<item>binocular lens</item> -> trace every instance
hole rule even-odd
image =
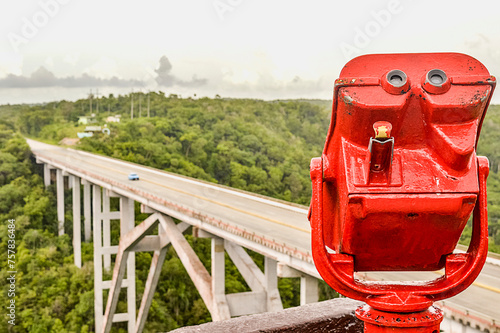
[[[447,79],[445,72],[439,69],[433,69],[427,73],[427,81],[431,84],[435,86],[441,86]]]
[[[394,85],[399,85],[403,82],[403,78],[401,76],[397,75],[393,75],[390,79],[390,83]]]
[[[387,81],[392,85],[395,87],[401,87],[405,85],[407,80],[407,76],[406,75],[403,71],[399,70],[391,70],[387,75]]]
[[[444,82],[443,78],[439,75],[433,75],[432,77],[431,75],[430,81],[434,84],[442,84],[442,82]]]

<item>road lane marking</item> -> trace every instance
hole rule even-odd
[[[293,206],[293,203],[287,204],[261,197],[257,194],[249,194],[241,192],[236,189],[221,187],[224,185],[218,186],[213,184],[209,184],[184,176],[177,175],[167,172],[158,171],[153,168],[137,164],[128,165],[133,162],[128,162],[105,156],[98,155],[83,151],[67,148],[67,149],[80,155],[86,155],[97,159],[106,160],[110,160],[114,163],[123,165],[128,167],[132,166],[136,169],[139,169],[165,177],[176,179],[188,183],[194,184],[198,186],[215,189],[219,191],[228,193],[255,201],[292,211],[303,214],[308,214],[308,209]]]
[[[224,207],[252,216],[274,223],[280,225],[294,229],[303,232],[310,234],[310,230],[282,222],[281,221],[266,217],[262,215],[244,210],[225,203],[210,199],[206,197],[195,194],[172,187],[150,180],[141,178],[142,182],[147,182],[167,189],[193,197]],[[102,168],[107,169],[115,173],[126,175],[128,173],[97,163],[93,163],[93,165]],[[60,156],[64,156],[64,154],[60,152],[54,152]]]
[[[162,187],[169,189],[173,191],[177,192],[203,200],[246,214],[280,225],[298,230],[306,233],[310,233],[310,230],[309,230],[295,226],[273,219],[251,212],[217,201],[208,198],[175,188],[153,181],[145,179],[141,181],[146,182]],[[473,282],[472,285],[488,290],[493,292],[500,293],[500,289],[493,287],[477,282]],[[116,169],[105,166],[101,164],[94,163],[95,166],[101,167],[120,174],[127,175],[127,173]],[[443,271],[435,271],[434,273],[440,275],[444,275]],[[64,156],[63,153],[54,151],[54,153]]]
[[[500,293],[500,289],[498,288],[492,287],[488,285],[478,282],[475,281],[471,284],[473,285],[484,289],[498,293]],[[446,274],[441,270],[439,271],[434,271],[434,273],[435,273],[442,276]]]
[[[310,230],[309,230],[292,225],[270,218],[251,212],[230,205],[214,200],[198,195],[188,192],[173,188],[160,183],[149,180],[144,180],[147,182],[166,188],[200,199],[206,201],[228,208],[245,214],[269,221],[273,223],[281,225],[295,229],[306,233],[310,233]]]

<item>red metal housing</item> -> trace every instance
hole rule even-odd
[[[346,296],[365,301],[376,309],[400,312],[422,311],[427,309],[433,301],[451,296],[465,289],[479,273],[487,254],[486,178],[488,173],[488,162],[486,158],[477,158],[475,150],[481,126],[495,85],[495,80],[481,63],[470,56],[454,53],[435,53],[431,54],[390,54],[361,56],[347,63],[335,83],[332,117],[322,157],[313,159],[311,163],[313,190],[309,219],[311,223],[313,255],[318,270],[327,283]],[[416,271],[437,270],[445,267],[447,275],[431,282],[406,284],[388,284],[361,282],[353,278],[354,271]],[[473,238],[468,253],[459,255],[452,254],[465,225],[474,209]]]

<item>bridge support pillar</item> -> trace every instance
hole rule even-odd
[[[108,191],[104,190],[102,194],[102,227],[103,247],[109,247],[111,244],[110,217],[109,219],[110,207],[110,197]],[[107,253],[103,255],[104,270],[109,271],[111,268],[111,253]]]
[[[213,237],[211,240],[211,278],[213,301],[213,307],[216,308],[220,318],[213,318],[214,321],[229,319],[231,316],[227,302],[225,292],[225,260],[224,239],[217,237]]]
[[[51,168],[50,165],[49,165],[45,163],[43,166],[44,168],[44,183],[45,187],[46,187],[50,186],[51,182],[51,171],[50,173]]]
[[[300,305],[304,305],[306,304],[318,302],[318,282],[317,278],[308,275],[300,276],[301,281],[300,298]]]
[[[127,313],[126,317],[128,322],[128,332],[135,332],[136,322],[136,295],[135,272],[135,252],[131,251],[128,255],[126,263],[127,282]],[[124,237],[135,228],[135,217],[134,200],[126,197],[120,197],[120,238]]]
[[[63,172],[61,169],[57,169],[56,172],[56,186],[57,208],[58,230],[58,235],[60,236],[64,234],[64,217],[65,213],[64,208],[64,179]]]
[[[91,239],[91,184],[87,181],[82,179],[81,184],[82,182],[83,188],[83,200],[84,222],[84,238],[85,242],[89,242]]]
[[[277,261],[269,257],[265,257],[265,263],[264,261],[265,269],[265,278],[267,294],[267,307],[269,312],[274,312],[283,310],[283,306],[281,300],[278,288],[277,262]]]
[[[224,242],[218,237],[200,229],[196,229],[196,233],[198,237],[211,238],[212,242],[212,281],[214,298],[217,298],[221,309],[225,309],[227,305],[228,316],[237,316],[253,314],[269,311],[281,311],[283,308],[278,288],[278,277],[277,262],[271,258],[265,257],[265,273],[262,272],[247,252],[240,246],[229,241],[225,240]],[[234,264],[238,269],[245,281],[252,291],[228,294],[225,294],[224,277],[224,250],[226,251]],[[218,320],[213,318],[214,322]]]
[[[81,253],[81,207],[80,182],[80,178],[75,176],[70,176],[70,182],[72,186],[73,220],[73,240],[74,258],[74,262],[77,267],[81,268],[82,264]]]
[[[103,274],[102,263],[102,249],[101,226],[101,187],[94,185],[92,186],[93,192],[93,236],[94,258],[94,289],[95,331],[100,332],[102,328],[103,320],[103,283],[102,278]]]
[[[110,231],[110,219],[120,219],[120,238],[125,237],[135,226],[134,200],[126,197],[120,197],[120,212],[110,212],[110,197],[115,195],[106,190],[101,191],[101,187],[93,184],[93,227],[94,257],[94,282],[95,304],[95,332],[109,332],[112,322],[128,322],[128,332],[135,332],[136,323],[135,312],[136,308],[135,261],[135,252],[129,250],[125,253],[119,253],[119,246],[111,246]],[[108,300],[108,304],[112,298],[115,308],[118,301],[119,292],[121,287],[127,288],[127,313],[114,313],[114,308],[111,314],[108,313],[109,304],[106,308],[107,316],[105,317],[103,304],[103,289],[110,289]],[[111,254],[117,254],[117,263],[115,263],[115,267],[117,278],[114,273],[112,281],[103,281],[103,267],[108,270],[111,266],[111,261],[108,268],[106,266],[107,256],[111,260]]]
[[[304,304],[314,303],[318,302],[319,298],[318,289],[318,279],[315,277],[309,275],[290,267],[283,263],[278,263],[278,276],[285,278],[300,278],[300,305],[306,305]]]

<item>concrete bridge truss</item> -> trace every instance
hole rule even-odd
[[[137,197],[79,172],[72,172],[65,167],[37,158],[37,162],[44,165],[44,181],[46,186],[50,186],[54,168],[57,200],[58,229],[59,235],[64,234],[64,196],[65,182],[72,191],[74,264],[78,267],[82,267],[81,244],[82,235],[81,224],[83,215],[83,239],[88,243],[93,235],[94,261],[95,325],[96,332],[109,332],[114,322],[128,322],[128,332],[141,332],[144,327],[168,247],[173,247],[201,296],[214,321],[224,320],[236,316],[266,312],[281,311],[283,307],[278,289],[278,277],[296,277],[301,279],[301,305],[318,301],[318,282],[316,274],[310,275],[280,262],[280,255],[274,255],[273,250],[259,252],[265,255],[265,270],[262,272],[238,241],[238,237],[221,237],[215,233],[200,227],[204,225],[202,220],[174,211],[165,215],[165,209],[157,210],[154,204],[149,205],[141,199],[141,212],[152,214],[136,226],[134,206]],[[136,310],[135,253],[141,251],[153,251],[153,256],[140,307]],[[211,238],[211,273],[206,269],[183,235],[191,225],[197,237]],[[227,253],[252,291],[229,294],[225,294],[225,253]],[[119,220],[120,238],[118,245],[111,245],[111,220]],[[127,312],[115,313],[121,289],[126,289]],[[110,211],[111,198],[119,198],[119,211]],[[103,280],[106,272],[112,272],[112,280]],[[104,300],[104,290],[109,290],[107,300]],[[157,235],[150,235],[153,229],[157,229]],[[182,221],[176,223],[173,218]],[[311,271],[310,264],[305,264]]]
[[[127,322],[129,332],[140,332],[143,328],[159,276],[167,246],[173,246],[212,315],[213,321],[240,315],[279,310],[281,305],[277,288],[277,277],[298,277],[301,281],[301,304],[316,302],[318,298],[318,274],[307,246],[309,234],[303,231],[308,227],[305,210],[281,203],[270,203],[268,199],[240,192],[94,154],[51,146],[27,139],[38,162],[44,165],[44,180],[47,187],[54,181],[57,193],[58,233],[64,235],[64,188],[72,188],[73,242],[75,266],[82,267],[81,240],[88,242],[94,237],[95,296],[96,332],[106,332],[114,322]],[[472,297],[464,301],[462,295],[441,303],[446,318],[462,332],[500,332],[495,307],[485,309],[483,302],[494,304],[496,295],[500,292],[495,279],[500,259],[492,257],[484,276],[465,297]],[[250,287],[250,293],[224,294],[224,251],[228,254]],[[212,267],[207,271],[184,239],[183,234],[190,225],[196,237],[209,237],[212,243]],[[153,258],[139,309],[136,308],[135,253],[140,251],[153,251]],[[243,248],[260,253],[265,257],[265,272],[260,271]],[[123,180],[131,169],[146,175],[143,186]],[[152,215],[139,224],[135,221],[134,202],[140,202],[143,211]],[[121,289],[127,296],[127,312],[116,313],[117,298]],[[398,281],[402,278],[396,274],[381,275],[374,272],[367,279]],[[111,227],[116,234],[119,225],[119,244],[111,244]],[[482,312],[468,310],[470,302]],[[238,200],[239,208],[228,209]],[[241,207],[251,207],[244,215]],[[118,211],[110,211],[110,201],[114,209],[119,206]],[[110,276],[112,280],[103,280]],[[275,219],[278,215],[282,220]],[[261,229],[255,228],[256,223]]]

